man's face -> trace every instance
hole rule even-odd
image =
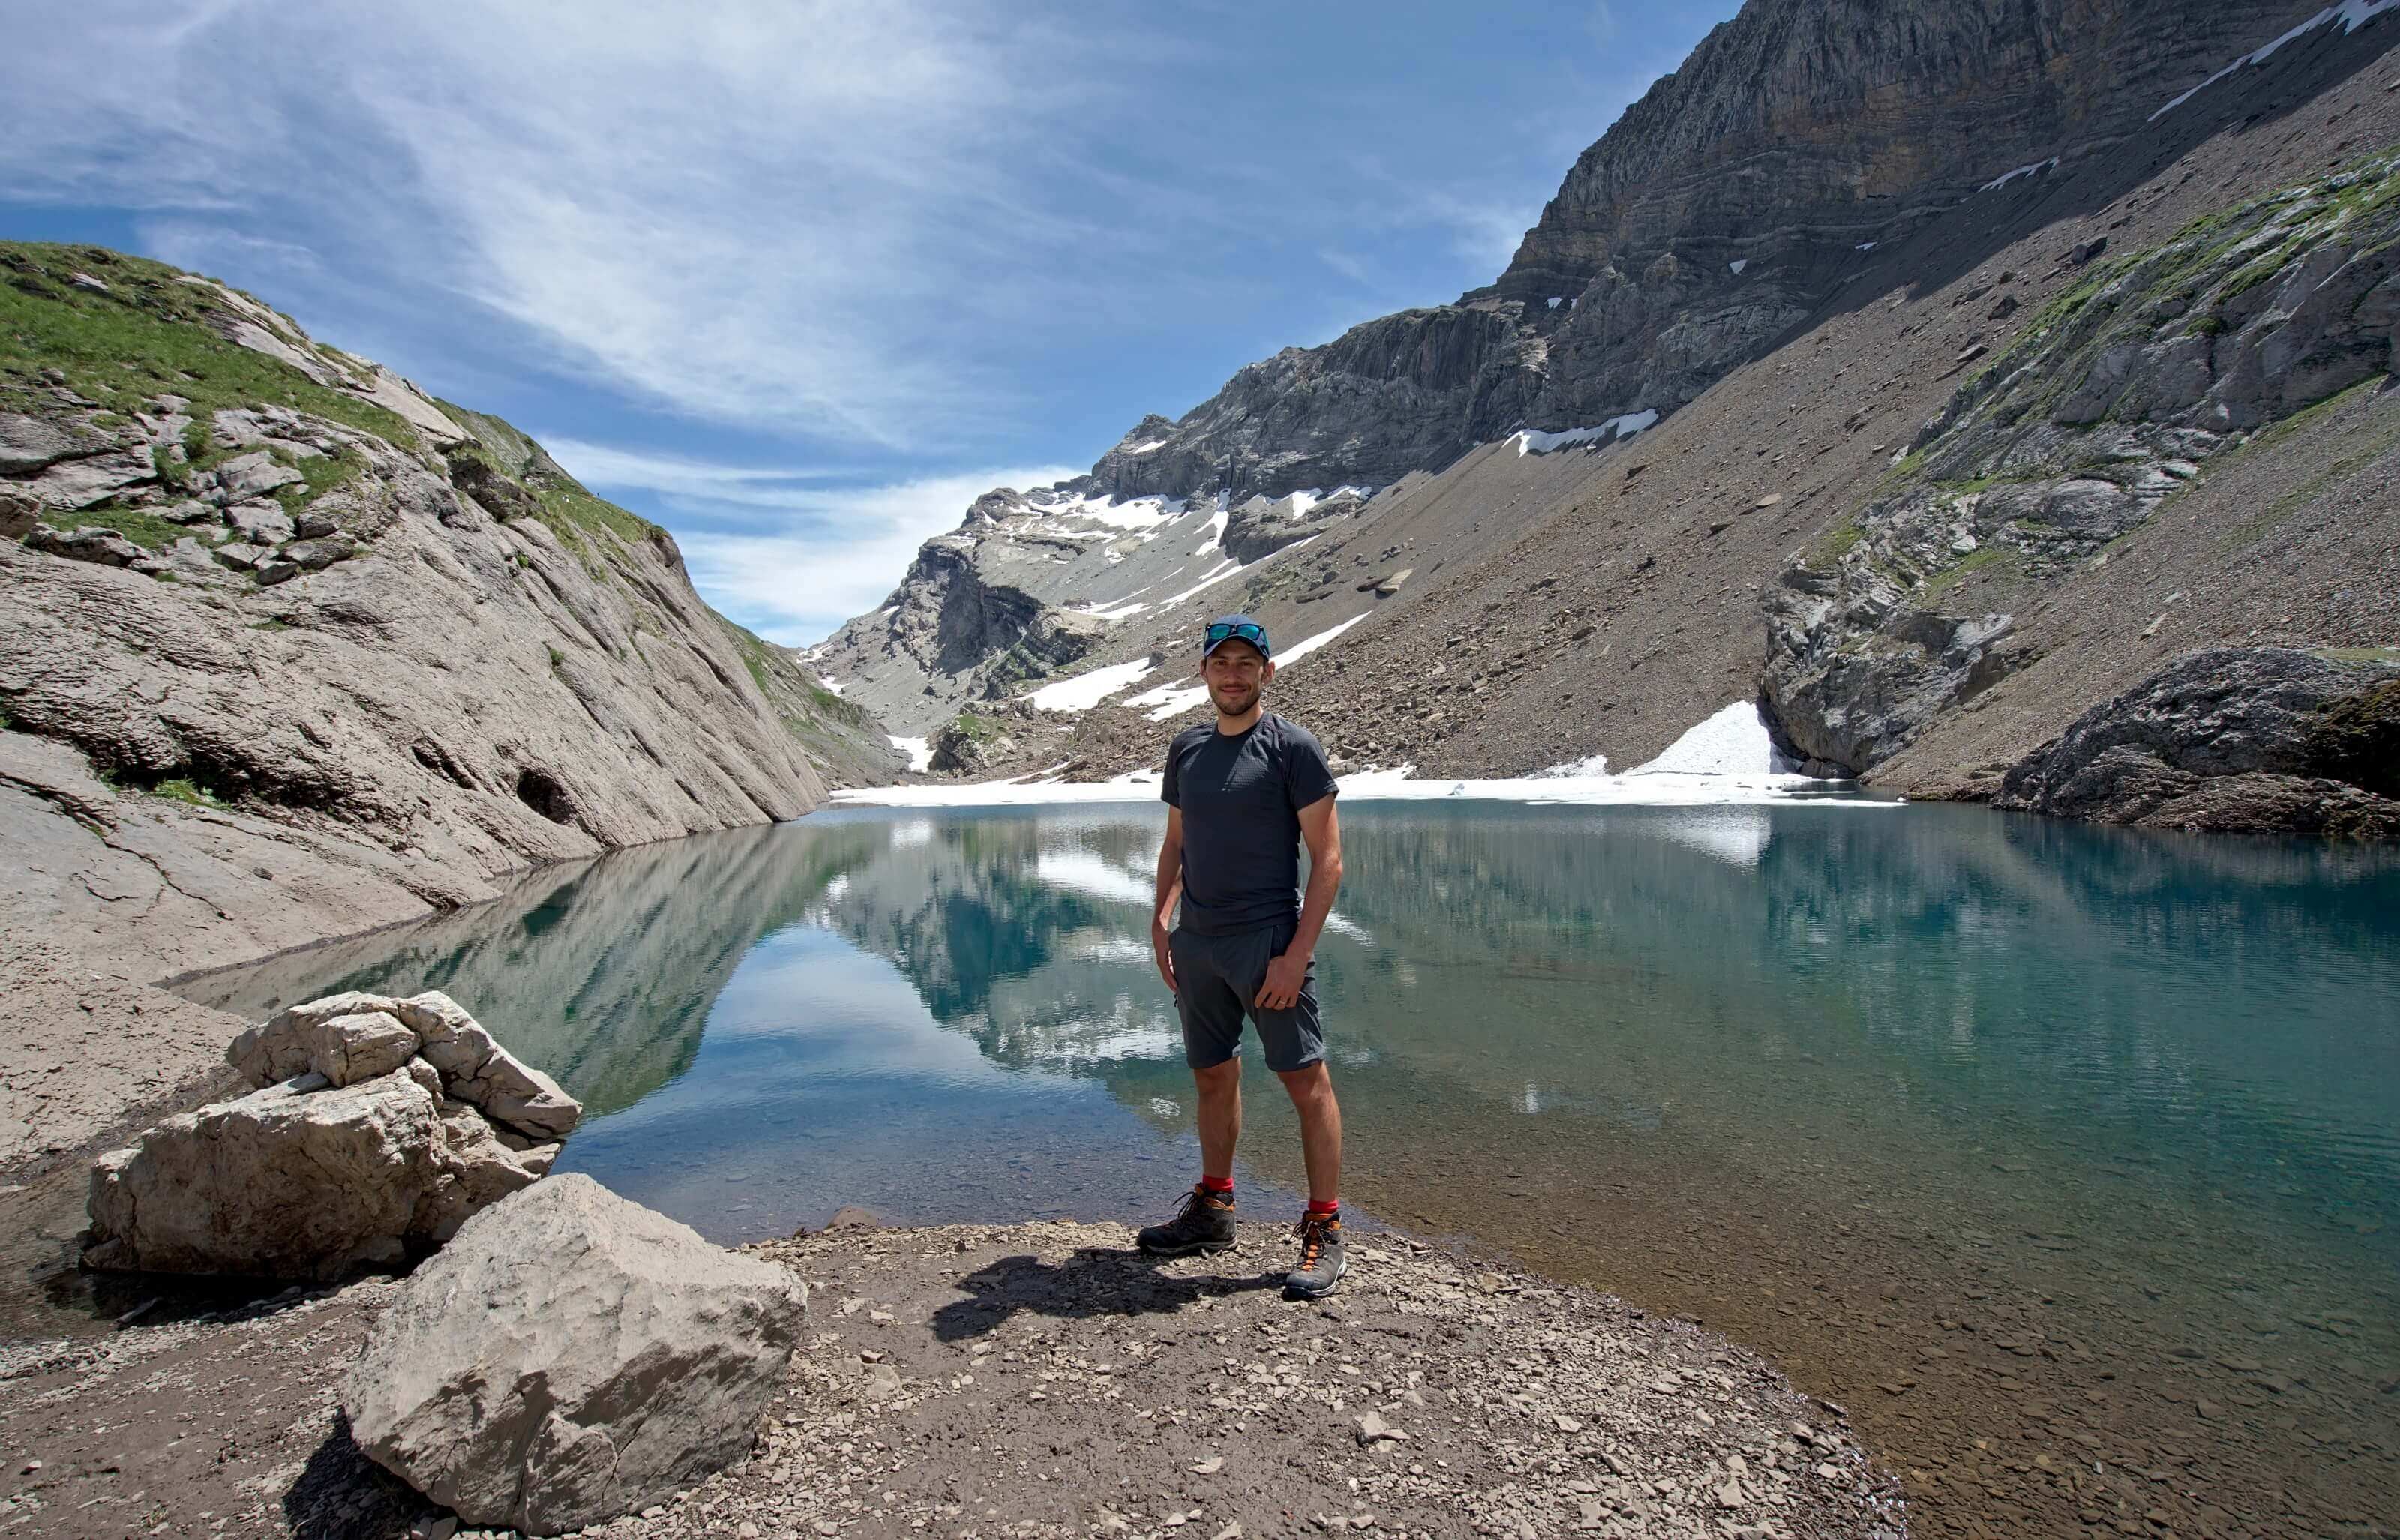
[[[1272,679],[1274,665],[1251,643],[1235,637],[1220,644],[1203,661],[1202,675],[1219,713],[1228,716],[1241,716],[1257,703],[1268,680]]]

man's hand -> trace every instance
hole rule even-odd
[[[1155,962],[1160,975],[1171,993],[1178,991],[1171,951],[1170,934],[1164,919],[1154,917],[1152,936]]]
[[[1273,959],[1268,966],[1262,987],[1252,1003],[1260,1008],[1279,1010],[1292,1008],[1306,980],[1307,959],[1288,951]]]

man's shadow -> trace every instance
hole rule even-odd
[[[1167,1274],[1160,1270],[1167,1260],[1134,1250],[1092,1247],[1077,1250],[1064,1263],[1051,1264],[1030,1255],[1010,1256],[986,1265],[960,1281],[974,1297],[941,1306],[933,1314],[932,1326],[938,1340],[949,1342],[987,1334],[1020,1313],[1068,1319],[1170,1313],[1200,1300],[1284,1287],[1286,1274],[1279,1269],[1247,1275]]]

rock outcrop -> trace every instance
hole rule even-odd
[[[362,1267],[395,1265],[442,1244],[472,1214],[546,1174],[581,1110],[546,1076],[515,1059],[448,997],[434,991],[401,1001],[350,991],[292,1007],[236,1041],[226,1057],[254,1091],[166,1120],[130,1147],[104,1154],[93,1165],[86,1264],[102,1269],[331,1279]]]
[[[1762,596],[1769,633],[1765,690],[1780,729],[1800,756],[1853,774],[1897,754],[1939,713],[1970,700],[2029,661],[2011,612],[1954,613],[1950,595],[1962,576],[2003,565],[2022,575],[2026,597],[2066,579],[2080,563],[2105,561],[2109,548],[2252,435],[2355,386],[2371,388],[2400,371],[2400,156],[2391,155],[2196,222],[2173,241],[2107,261],[2043,311],[1998,358],[1960,358],[1972,371],[1943,411],[1920,429],[1878,495],[1795,561]]]
[[[825,781],[892,774],[897,763],[858,710],[824,690],[794,655],[742,632],[699,601],[668,533],[591,495],[527,439],[498,419],[435,402],[375,365],[320,344],[249,296],[161,265],[92,249],[1,243],[0,490],[17,539],[0,541],[0,731],[69,747],[120,796],[155,793],[153,858],[188,878],[225,828],[262,824],[343,859],[422,909],[489,897],[498,877],[531,864],[702,830],[795,816],[821,801]],[[208,921],[273,909],[260,880],[213,893]],[[251,955],[295,943],[256,920]],[[24,818],[73,814],[43,788]],[[351,917],[353,927],[397,918],[380,903]]]
[[[552,1535],[642,1509],[749,1452],[798,1337],[806,1292],[782,1267],[719,1250],[682,1225],[615,1195],[579,1174],[565,1174],[510,1198],[469,1222],[446,1248],[415,1273],[374,1328],[343,1398],[355,1438],[371,1458],[469,1523]]]
[[[2006,773],[1993,805],[2100,822],[2196,831],[2262,830],[2387,839],[2400,838],[2400,656],[2343,658],[2284,648],[2218,648],[2187,655],[2125,695],[2098,705]]]

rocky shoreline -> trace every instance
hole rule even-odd
[[[1253,1536],[1349,1532],[1421,1535],[1901,1536],[1906,1530],[1896,1484],[1861,1450],[1840,1408],[1796,1394],[1764,1358],[1686,1322],[1387,1233],[1360,1235],[1343,1289],[1318,1304],[1286,1302],[1274,1285],[1288,1259],[1280,1226],[1247,1226],[1234,1252],[1162,1263],[1138,1256],[1125,1226],[1063,1221],[1016,1226],[831,1230],[743,1248],[794,1272],[809,1291],[799,1352],[753,1457],[643,1512],[582,1533],[633,1535]],[[337,1415],[338,1376],[399,1287],[373,1278],[211,1311],[157,1304],[98,1342],[18,1345],[0,1358],[0,1533],[393,1536],[443,1533],[443,1518],[366,1462]],[[127,1441],[134,1424],[174,1431]]]

